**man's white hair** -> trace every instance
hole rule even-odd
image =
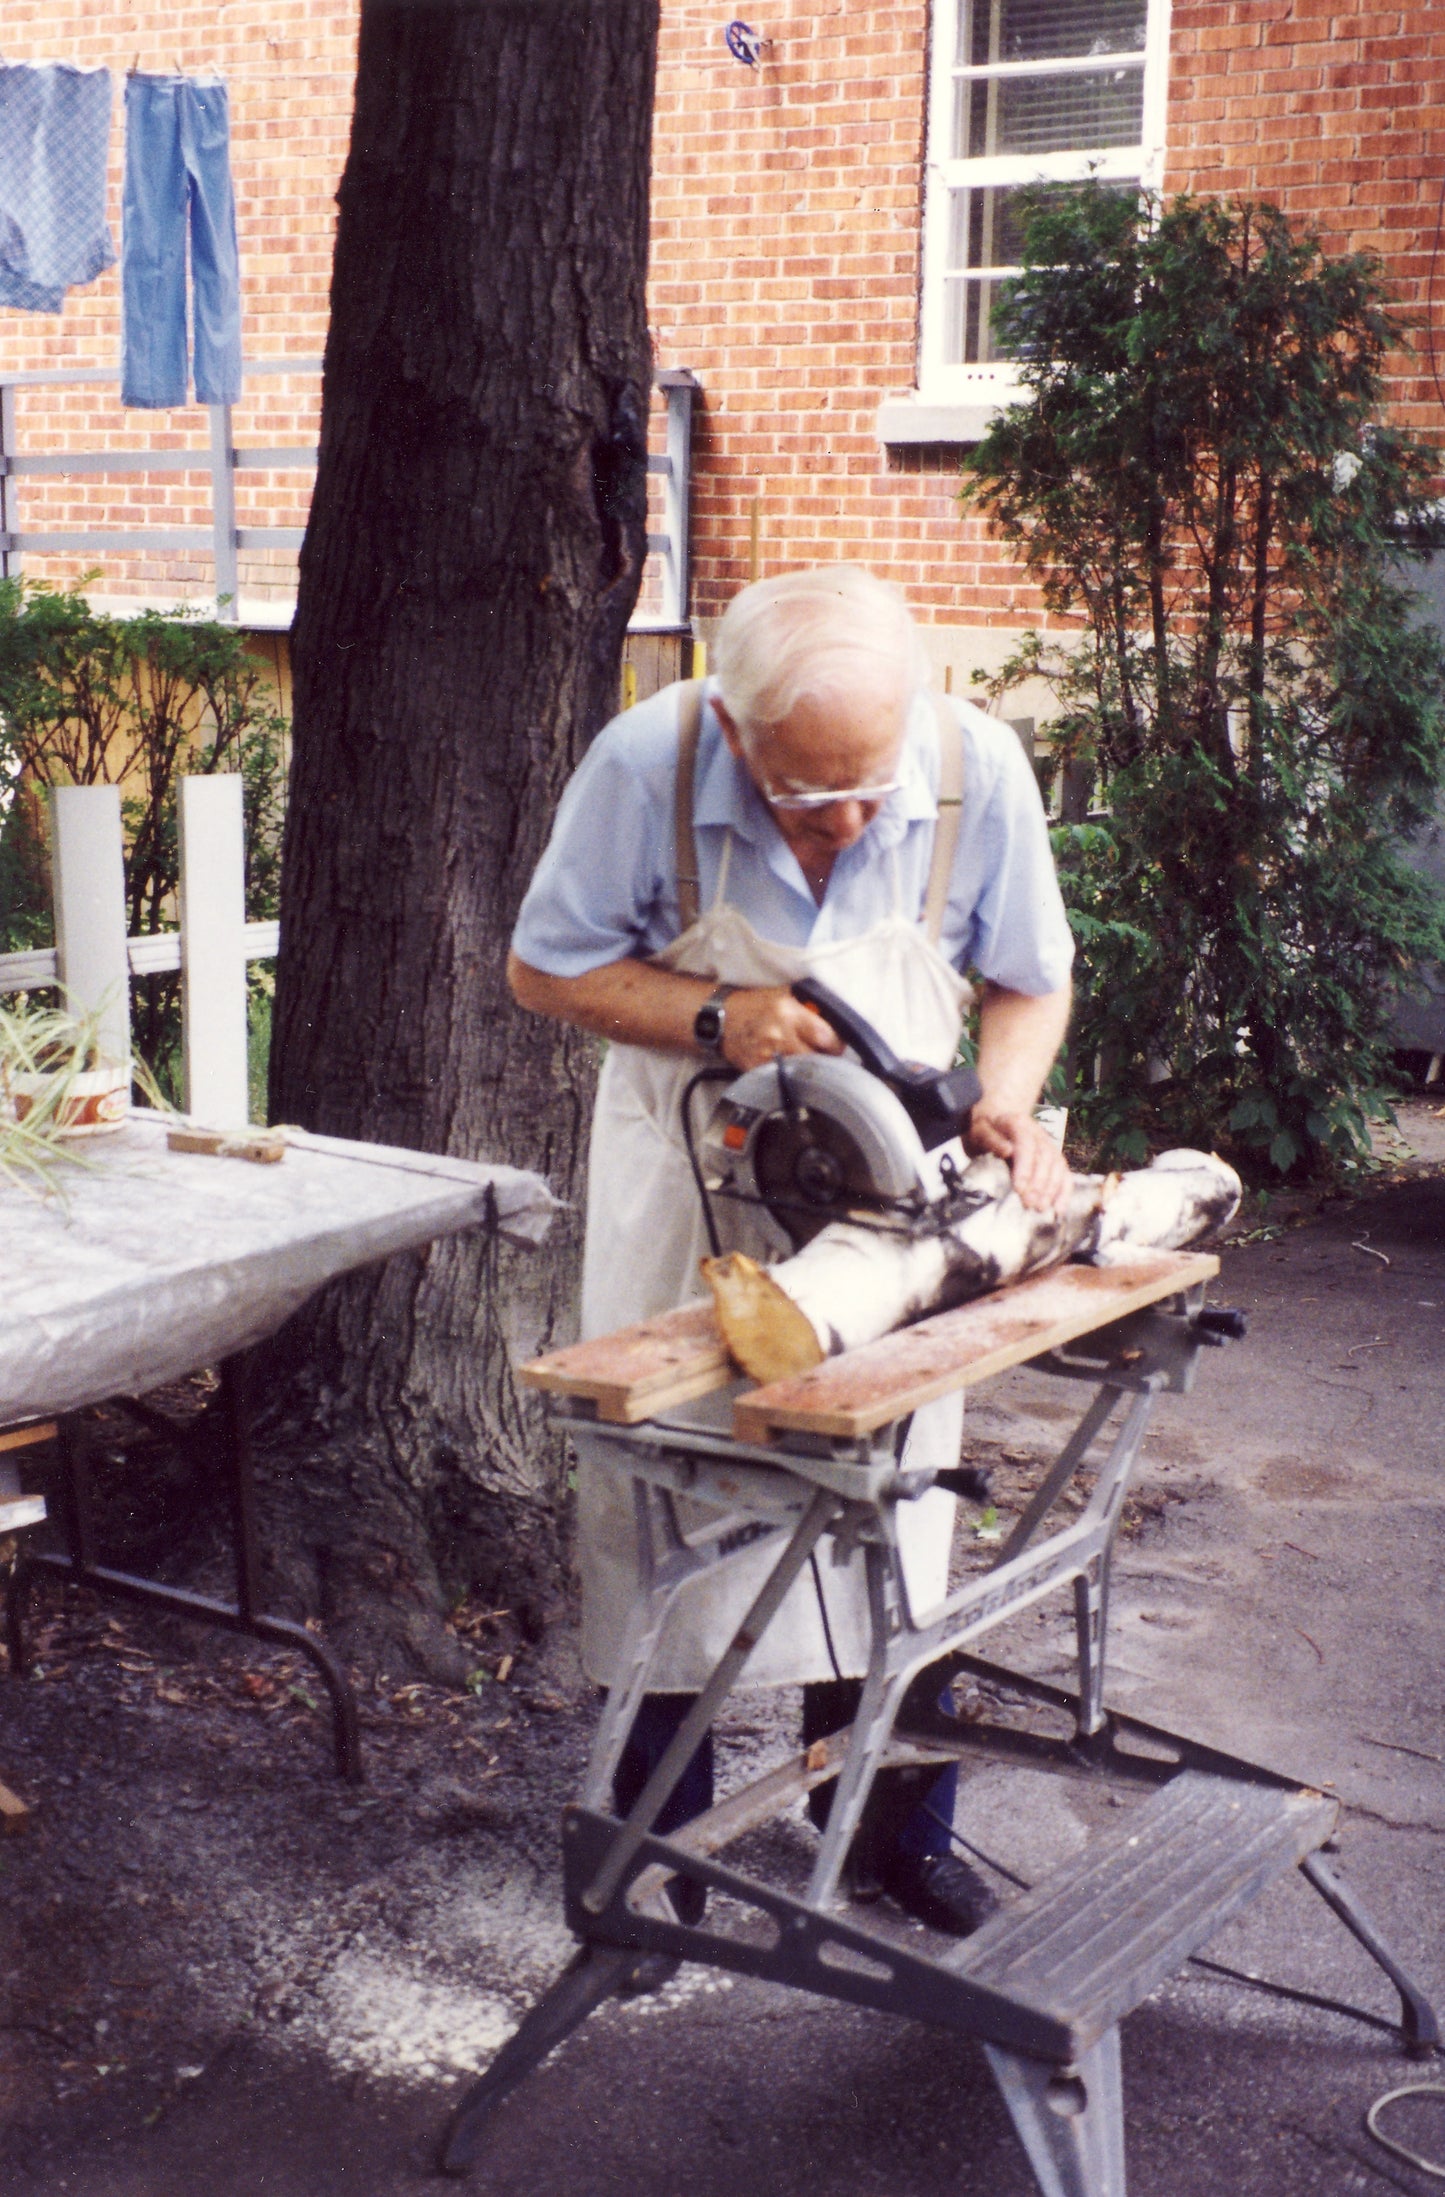
[[[713,640],[713,663],[723,704],[745,735],[781,724],[804,699],[823,704],[856,693],[860,686],[900,686],[905,696],[928,684],[928,665],[923,645],[901,592],[857,566],[838,564],[796,571],[749,584],[727,606]]]

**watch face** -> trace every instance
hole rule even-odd
[[[724,1013],[722,1004],[708,1001],[698,1010],[694,1024],[694,1037],[699,1044],[716,1048],[721,1038],[724,1021]]]

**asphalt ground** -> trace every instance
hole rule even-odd
[[[559,1915],[558,1808],[576,1787],[595,1711],[565,1629],[466,1696],[379,1681],[364,1702],[370,1781],[359,1793],[335,1782],[305,1674],[281,1659],[50,1595],[36,1681],[0,1685],[0,1776],[32,1805],[29,1829],[0,1846],[0,2189],[17,2197],[381,2197],[433,2187],[437,2138],[467,2070],[481,2065],[571,1949]],[[1361,1196],[1301,1217],[1278,1205],[1227,1250],[1214,1299],[1249,1309],[1249,1341],[1204,1356],[1195,1394],[1161,1402],[1115,1564],[1108,1690],[1114,1704],[1331,1790],[1343,1805],[1338,1863],[1435,2004],[1445,2010],[1445,1148],[1445,1133],[1422,1108],[1405,1121],[1418,1149]],[[607,2006],[502,2107],[471,2187],[504,2197],[865,2197],[1025,2197],[1035,2186],[978,2048],[922,2025],[688,1967],[658,1996]],[[1369,2102],[1402,2081],[1445,2078],[1377,2027],[1190,1968],[1123,2023],[1129,2186],[1135,2197],[1321,2197],[1391,2188],[1423,2197],[1442,2183],[1390,2158],[1361,2128]],[[1300,1876],[1283,1879],[1207,1949],[1219,1961],[1390,2018],[1392,1988]],[[1078,1849],[1088,1832],[1080,1806],[1016,1772],[986,1769],[968,1781],[957,1822],[975,1844],[1031,1877]],[[1058,1384],[1023,1370],[970,1404],[968,1443],[999,1471],[1004,1511],[1020,1503],[1062,1429]],[[750,1763],[790,1724],[792,1701],[742,1696],[722,1730],[724,1766]],[[1043,1674],[1066,1671],[1070,1632],[1064,1610],[1026,1619],[990,1647]],[[1394,2108],[1400,2137],[1445,2165],[1445,2097]],[[798,1825],[778,1835],[795,1865],[807,1835]]]

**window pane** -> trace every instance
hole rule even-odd
[[[1143,51],[1145,43],[1146,0],[959,0],[957,60],[960,65],[985,66],[996,63]]]
[[[1143,110],[1143,67],[1077,75],[1032,77],[1008,80],[961,80],[956,86],[954,158],[1102,149],[1141,142]]]
[[[1023,232],[1023,187],[951,191],[948,267],[950,274],[968,269],[1015,269],[1021,264]]]
[[[1017,269],[1022,265],[1025,197],[1036,205],[1052,198],[1066,199],[1079,187],[1073,184],[1029,185],[950,191],[948,273],[974,269]],[[1133,196],[1140,189],[1136,180],[1115,180],[1101,186],[1105,191]]]
[[[945,338],[945,364],[985,364],[1005,356],[999,349],[990,326],[990,314],[997,295],[997,279],[968,277],[950,277],[946,283]]]
[[[1022,262],[1025,186],[950,191],[948,255],[945,276],[945,364],[979,364],[1009,356],[992,335],[988,320],[1004,275],[1017,270]],[[1134,194],[1138,183],[1120,181],[1104,188]],[[1028,193],[1035,201],[1053,194],[1036,188]],[[1066,185],[1053,187],[1061,197],[1072,188]]]

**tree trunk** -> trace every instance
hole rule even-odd
[[[616,706],[621,645],[646,556],[645,458],[650,369],[644,293],[656,0],[364,0],[352,141],[341,186],[316,490],[304,546],[293,648],[295,715],[271,1071],[271,1118],[334,1134],[537,1168],[565,1199],[579,1200],[595,1064],[592,1042],[515,1011],[503,980],[509,933],[560,793],[588,740]],[[512,1382],[511,1363],[564,1340],[573,1317],[579,1228],[574,1217],[536,1254],[511,1250],[474,1232],[338,1285],[287,1332],[279,1353],[286,1406],[304,1405],[318,1437],[293,1481],[292,1545],[309,1544],[296,1584],[352,1651],[383,1656],[401,1639],[428,1668],[446,1667],[443,1598],[472,1585],[536,1621],[560,1581],[560,1454]]]

